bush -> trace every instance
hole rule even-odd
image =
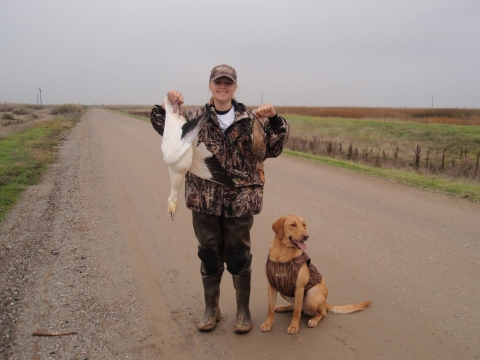
[[[83,106],[82,106],[78,104],[63,104],[65,105],[60,105],[55,107],[51,110],[50,114],[54,115],[72,113],[82,113],[84,110]]]
[[[14,109],[12,105],[8,104],[0,103],[0,111],[6,112],[10,112]]]
[[[14,110],[13,113],[17,115],[24,115],[28,114],[28,111],[24,108],[18,108]]]
[[[10,113],[5,113],[2,118],[4,120],[13,120],[15,119],[13,115]]]

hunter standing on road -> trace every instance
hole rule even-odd
[[[205,300],[205,314],[197,325],[198,329],[206,331],[214,329],[220,318],[219,298],[220,292],[220,285],[225,263],[228,271],[232,274],[234,287],[236,291],[237,311],[234,331],[238,333],[250,332],[252,325],[249,304],[251,277],[250,230],[253,224],[253,215],[260,213],[263,203],[263,187],[265,180],[263,169],[263,160],[280,156],[287,137],[288,123],[283,117],[278,115],[271,105],[263,104],[253,112],[243,104],[236,101],[234,95],[237,88],[237,75],[235,69],[228,65],[223,64],[213,68],[210,75],[209,88],[213,97],[205,106],[189,109],[184,117],[188,121],[208,112],[213,114],[198,134],[199,142],[204,142],[208,149],[218,160],[234,183],[235,188],[229,188],[214,182],[202,179],[188,172],[186,176],[185,189],[186,205],[192,212],[193,226],[198,242],[198,255],[201,261],[201,274],[203,283]],[[165,120],[164,104],[153,108],[150,116],[152,125],[159,134],[163,135]],[[175,89],[167,93],[171,103],[180,105],[184,103],[183,95]]]

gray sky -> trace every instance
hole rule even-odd
[[[238,75],[237,99],[249,105],[257,105],[262,101],[277,105],[310,106],[346,106],[431,107],[433,98],[434,107],[457,107],[480,108],[480,0],[474,0],[263,0],[207,0],[137,1],[107,0],[58,1],[48,0],[0,0],[0,102],[34,103],[41,86],[43,103],[122,104],[159,104],[168,90],[177,89],[183,93],[187,104],[203,104],[209,99],[208,80],[211,67],[225,62],[236,68]]]

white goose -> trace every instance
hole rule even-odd
[[[178,205],[178,200],[179,192],[185,176],[188,171],[199,177],[232,187],[233,183],[219,162],[207,148],[203,142],[199,143],[197,135],[201,128],[210,116],[208,112],[206,114],[187,122],[174,107],[166,96],[164,100],[164,104],[166,113],[164,130],[162,144],[161,146],[165,161],[168,165],[171,182],[171,191],[168,200],[168,211],[171,215],[173,221]]]

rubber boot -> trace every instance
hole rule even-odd
[[[234,287],[236,291],[237,310],[236,317],[236,321],[234,329],[235,333],[245,333],[250,331],[252,327],[251,315],[249,308],[249,303],[251,284],[251,273],[249,272],[244,274],[238,275],[232,275],[233,279]]]
[[[222,275],[223,271],[222,271],[215,274],[206,276],[202,275],[202,280],[204,289],[205,307],[205,312],[201,321],[197,324],[197,328],[202,331],[209,331],[214,329],[221,316],[219,305],[220,285]]]

